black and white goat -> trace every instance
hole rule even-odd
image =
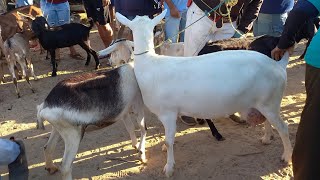
[[[159,55],[154,52],[153,35],[153,29],[163,18],[166,13],[165,9],[161,14],[151,19],[146,16],[138,16],[131,21],[119,13],[116,13],[117,20],[127,26],[133,31],[134,45],[134,71],[146,107],[159,118],[165,129],[165,140],[167,148],[167,162],[163,169],[167,177],[173,175],[175,162],[173,148],[176,130],[176,122],[177,116],[183,115],[208,119],[224,117],[238,111],[242,112],[246,112],[251,108],[255,108],[265,116],[267,120],[265,126],[264,138],[269,139],[272,134],[270,133],[271,125],[275,127],[281,137],[284,149],[281,159],[287,162],[291,161],[292,147],[290,142],[287,124],[283,121],[280,115],[280,107],[287,79],[286,68],[289,58],[289,54],[287,51],[280,61],[276,62],[270,58],[258,52],[245,50],[229,51],[223,51],[195,57],[174,57]]]
[[[33,18],[32,25],[32,29],[35,34],[39,40],[41,45],[44,49],[49,51],[51,58],[52,68],[53,66],[52,76],[57,76],[57,66],[55,58],[55,50],[59,48],[69,47],[75,45],[80,45],[87,53],[87,59],[85,65],[89,65],[91,57],[90,54],[94,57],[96,65],[95,64],[95,69],[99,69],[100,63],[96,52],[88,45],[89,35],[94,23],[92,19],[89,21],[90,25],[89,27],[82,24],[76,23],[72,23],[63,25],[53,30],[48,29],[48,24],[46,20],[43,16],[38,16],[40,17]]]
[[[44,148],[46,167],[50,174],[58,171],[57,167],[53,163],[52,158],[52,154],[54,150],[60,134],[64,140],[65,146],[65,151],[62,162],[61,171],[63,180],[72,180],[72,174],[71,166],[78,150],[79,144],[86,130],[106,127],[116,122],[117,120],[122,119],[130,135],[132,141],[132,145],[138,149],[142,162],[146,162],[145,150],[146,130],[144,119],[143,103],[142,98],[134,73],[132,64],[127,64],[118,68],[108,71],[93,73],[89,73],[80,75],[61,81],[54,87],[46,98],[44,102],[37,107],[38,128],[44,128],[43,121],[47,119],[53,127],[50,137]],[[141,138],[139,145],[134,132],[134,125],[131,119],[136,119],[139,125],[141,132]]]

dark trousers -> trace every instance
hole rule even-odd
[[[305,85],[307,98],[301,117],[296,136],[296,142],[294,148],[292,157],[294,178],[296,180],[316,180],[320,179],[320,69],[313,67],[309,65],[306,65]]]
[[[10,164],[8,165],[9,173],[9,180],[28,180],[29,172],[28,168],[28,164],[26,154],[24,143],[20,140],[16,140],[18,141],[14,141],[20,146],[20,153],[16,160]]]

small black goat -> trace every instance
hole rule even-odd
[[[53,66],[52,77],[57,75],[57,66],[55,58],[55,50],[59,48],[69,47],[75,45],[80,45],[87,53],[87,59],[85,65],[89,65],[91,57],[90,54],[92,54],[95,60],[96,64],[96,69],[98,69],[100,65],[98,57],[96,52],[88,46],[87,42],[89,38],[89,34],[94,24],[93,20],[90,20],[90,26],[88,27],[82,24],[77,23],[73,23],[67,24],[61,26],[57,29],[51,30],[48,29],[48,24],[46,20],[43,16],[35,18],[32,22],[32,29],[36,36],[39,40],[42,47],[50,53],[52,66]]]

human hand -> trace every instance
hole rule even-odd
[[[175,18],[180,18],[180,13],[176,7],[172,7],[174,8],[170,8],[170,15]]]
[[[286,49],[281,49],[277,47],[279,46],[276,46],[271,52],[271,57],[276,60],[278,60],[276,61],[280,60],[286,51]]]

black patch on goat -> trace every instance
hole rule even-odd
[[[108,119],[112,119],[118,116],[123,110],[125,106],[124,102],[123,102],[120,84],[121,84],[121,79],[120,75],[121,67],[116,69],[99,73],[88,73],[80,75],[64,80],[60,82],[54,87],[45,100],[45,106],[50,108],[59,107],[65,108],[71,110],[78,110],[84,112],[92,110],[92,109],[103,113],[103,117]],[[100,121],[95,123],[101,123]]]
[[[241,39],[237,38],[234,38],[212,42],[208,42],[205,46],[199,53],[198,55],[206,54],[225,50],[251,50],[259,52],[266,55],[271,58],[271,51],[276,47],[278,43],[280,38],[267,35],[263,35],[263,36],[256,38],[253,37]]]
[[[256,51],[268,56],[269,57],[271,58],[271,52],[277,45],[280,39],[280,37],[275,37],[267,35],[265,35],[260,37],[259,37],[250,43],[247,49],[250,50]]]

